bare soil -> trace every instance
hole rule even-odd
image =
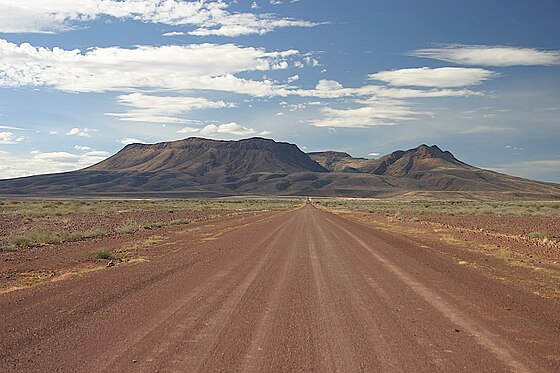
[[[295,210],[249,214],[186,226],[162,228],[160,241],[142,250],[161,252],[144,262],[130,262],[0,295],[0,371],[34,372],[55,371],[79,372],[250,371],[343,371],[394,372],[475,371],[556,372],[560,370],[560,302],[533,293],[511,281],[504,281],[475,266],[460,264],[458,257],[506,272],[519,270],[505,261],[429,235],[414,234],[397,220],[374,228],[371,220],[357,214],[339,215],[307,205]],[[61,258],[91,249],[70,248]],[[50,260],[47,255],[36,263]]]

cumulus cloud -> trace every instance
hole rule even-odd
[[[85,146],[75,145],[74,148],[75,149],[79,151],[89,151],[93,150],[93,149],[87,146]]]
[[[412,68],[378,72],[374,74],[369,74],[369,79],[382,81],[395,86],[411,86],[434,87],[448,88],[469,86],[481,84],[485,81],[498,76],[498,74],[494,72],[480,68],[443,67],[437,68],[422,67],[420,68]]]
[[[279,28],[292,27],[315,27],[318,23],[296,19],[279,17],[272,14],[234,13],[229,11],[229,4],[220,0],[191,1],[177,0],[154,1],[150,0],[82,0],[78,1],[66,0],[26,0],[22,2],[17,2],[10,0],[0,0],[0,32],[9,33],[54,33],[67,31],[79,27],[80,23],[91,21],[103,16],[176,26],[192,26],[196,28],[188,33],[193,35],[204,36],[208,35],[235,36],[254,34],[266,34]]]
[[[120,140],[117,141],[120,143],[124,145],[128,145],[136,143],[144,144],[146,142],[144,141],[139,139],[133,138],[124,138]]]
[[[292,76],[287,78],[287,82],[290,83],[292,83],[300,79],[299,75],[295,74],[297,75]]]
[[[130,49],[116,47],[94,48],[84,53],[76,50],[37,48],[27,43],[19,45],[0,39],[0,86],[7,87],[32,86],[45,86],[71,92],[101,92],[149,88],[165,90],[190,90],[194,89],[217,90],[263,96],[281,94],[272,81],[257,81],[238,78],[233,74],[250,71],[264,71],[288,67],[287,59],[292,58],[299,53],[295,50],[268,52],[261,48],[242,47],[232,44],[201,44],[181,46],[138,46]]]
[[[506,46],[472,45],[448,45],[436,48],[420,49],[409,53],[413,56],[428,58],[465,65],[501,66],[530,65],[560,65],[560,51],[556,50],[542,50],[531,48],[522,48]]]
[[[124,121],[132,121],[162,123],[186,123],[192,121],[177,116],[195,110],[234,107],[236,104],[222,101],[213,101],[199,97],[169,96],[160,96],[148,95],[140,93],[132,93],[134,94],[122,95],[117,97],[118,102],[122,105],[133,108],[123,113],[106,113],[106,115],[112,116]]]
[[[259,135],[263,136],[271,133],[268,131],[263,131],[259,132],[251,128],[246,127],[234,122],[219,125],[211,124],[204,127],[200,129],[191,127],[185,127],[179,130],[178,133],[187,134],[199,134],[205,136],[227,135],[244,136]]]
[[[0,179],[10,178],[42,174],[62,172],[75,170],[90,166],[103,160],[110,154],[108,152],[100,151],[93,151],[80,154],[76,154],[65,152],[46,152],[34,151],[28,156],[0,151]]]
[[[94,129],[91,129],[87,128],[81,129],[76,127],[71,129],[65,134],[68,136],[69,136],[90,137],[92,132],[96,132],[98,130]]]
[[[25,140],[25,137],[16,135],[12,132],[7,131],[9,132],[0,132],[0,144],[6,145],[19,143]]]
[[[326,80],[324,79],[319,81],[316,87],[316,90],[321,91],[334,91],[343,89],[343,86],[338,82],[334,80]]]

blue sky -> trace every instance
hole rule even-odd
[[[220,139],[239,139],[256,135],[296,143],[305,151],[340,150],[360,157],[374,157],[423,143],[440,145],[467,163],[525,177],[560,183],[560,3],[556,1],[468,1],[342,1],[328,0],[273,1],[91,0],[24,0],[19,2],[0,0],[0,178],[73,170],[96,163],[131,142],[158,142],[197,136]]]

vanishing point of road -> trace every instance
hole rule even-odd
[[[559,304],[520,290],[501,280],[483,276],[439,253],[425,249],[411,239],[394,236],[308,205],[295,210],[260,214],[245,218],[233,219],[219,227],[225,232],[217,237],[183,247],[181,241],[175,243],[178,249],[147,263],[121,266],[0,296],[0,371],[45,372],[211,372],[215,371],[278,372],[431,372],[435,371],[502,372],[560,371]]]

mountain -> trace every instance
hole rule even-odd
[[[331,172],[348,169],[352,172],[367,173],[401,180],[414,180],[420,183],[420,188],[405,185],[404,189],[415,190],[478,192],[507,192],[514,195],[548,194],[555,195],[558,191],[559,185],[528,180],[474,167],[459,160],[448,151],[443,151],[437,145],[430,146],[423,144],[417,147],[405,151],[399,150],[377,159],[353,158],[346,153],[336,152],[329,152],[309,153],[309,156]]]
[[[424,145],[404,151],[400,150],[377,159],[355,158],[346,153],[333,151],[304,153],[296,145],[260,138],[253,138],[236,141],[221,141],[198,138],[188,138],[183,140],[153,144],[129,144],[116,154],[97,164],[81,170],[57,174],[41,175],[0,181],[0,195],[162,197],[188,197],[201,198],[240,195],[287,195],[367,197],[405,196],[409,198],[503,198],[560,199],[560,185],[524,179],[474,167],[455,158],[452,154],[437,147]]]
[[[355,158],[344,152],[327,151],[323,152],[312,152],[307,154],[315,161],[331,172],[355,172],[400,177],[412,177],[419,172],[431,171],[437,169],[468,169],[473,167],[458,160],[448,151],[443,151],[437,146],[428,146],[423,144],[418,147],[405,151],[399,150],[378,159]]]
[[[129,144],[115,155],[95,165],[84,170],[88,171],[129,172],[162,172],[169,171],[180,172],[193,176],[203,176],[207,174],[222,175],[241,177],[260,172],[277,173],[291,173],[307,171],[314,172],[327,172],[327,170],[311,159],[295,145],[261,138],[253,138],[236,141],[220,141],[194,137],[183,140],[153,144]]]
[[[313,152],[307,153],[311,159],[315,161],[330,172],[344,172],[357,173],[368,172],[368,170],[373,169],[375,161],[363,158],[355,158],[345,152],[329,151],[322,152]]]

